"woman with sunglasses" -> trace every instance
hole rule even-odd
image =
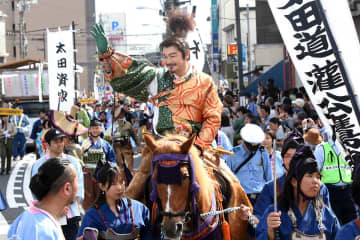
[[[324,204],[320,194],[321,176],[315,159],[310,148],[306,146],[297,151],[291,160],[288,175],[286,176],[284,188],[279,197],[279,211],[275,212],[273,204],[267,208],[258,225],[256,232],[256,240],[267,239],[271,240],[275,238],[274,234],[276,231],[279,235],[279,239],[310,239],[314,240],[321,239],[335,239],[336,234],[340,227],[338,220],[330,208]]]
[[[344,225],[339,231],[336,236],[335,240],[359,240],[360,238],[360,219],[358,218]],[[360,165],[358,165],[356,169],[352,185],[352,196],[354,200],[355,203],[359,206],[360,206]]]
[[[109,162],[99,163],[95,173],[101,192],[100,196],[94,206],[87,211],[82,221],[82,223],[78,233],[78,240],[83,239],[87,239],[87,235],[99,237],[90,239],[152,239],[150,217],[150,212],[146,206],[135,200],[129,199],[123,196],[125,189],[125,174],[115,165]]]

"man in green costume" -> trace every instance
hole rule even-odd
[[[177,24],[185,29],[172,29],[173,33],[182,32],[182,37],[175,35],[163,41],[160,45],[160,49],[162,53],[166,67],[161,68],[157,68],[144,61],[139,61],[123,54],[117,53],[109,46],[103,29],[101,25],[95,25],[92,32],[91,32],[95,39],[100,55],[99,59],[103,64],[105,72],[104,75],[110,82],[112,87],[115,91],[123,93],[143,102],[152,101],[155,106],[154,127],[156,132],[160,135],[166,135],[166,133],[179,133],[188,136],[194,134],[198,134],[195,143],[197,147],[203,150],[210,146],[216,135],[220,126],[222,106],[218,96],[216,87],[210,76],[198,71],[189,63],[190,49],[183,37],[185,32],[192,30],[192,26],[189,18],[179,17],[169,18],[169,26],[174,25],[170,23],[176,21],[184,21],[183,24]]]

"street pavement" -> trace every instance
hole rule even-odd
[[[34,153],[26,154],[22,161],[12,161],[12,170],[10,175],[0,175],[0,190],[6,200],[8,205],[8,209],[0,212],[0,240],[7,240],[7,233],[9,228],[12,223],[23,211],[29,207],[30,203],[33,199],[29,186],[30,181],[31,177],[31,170],[32,166],[36,160],[36,157]],[[142,158],[140,153],[136,150],[134,158],[134,169],[137,169],[140,164]]]

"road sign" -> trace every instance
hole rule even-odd
[[[22,109],[18,109],[6,108],[0,108],[0,115],[15,115],[20,116],[22,113]]]
[[[77,101],[80,103],[83,104],[90,104],[94,103],[94,99],[81,99]]]
[[[119,22],[117,21],[112,21],[112,31],[115,31],[119,26]]]
[[[237,44],[228,44],[227,47],[227,54],[229,57],[232,56],[236,56],[238,52]],[[246,62],[246,49],[245,44],[242,44],[242,61],[245,62]]]
[[[227,47],[227,54],[230,55],[236,55],[237,53],[237,45],[235,44],[228,44]]]

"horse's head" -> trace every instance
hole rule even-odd
[[[195,140],[195,135],[189,139],[180,136],[172,137],[166,137],[156,141],[150,134],[145,134],[144,138],[146,145],[152,150],[152,167],[153,172],[152,177],[153,185],[152,200],[157,202],[162,215],[161,230],[166,239],[180,239],[183,233],[192,230],[190,222],[196,221],[192,217],[196,210],[194,206],[196,202],[195,197],[198,199],[199,188],[198,181],[198,170],[200,163],[197,150],[191,148]]]

